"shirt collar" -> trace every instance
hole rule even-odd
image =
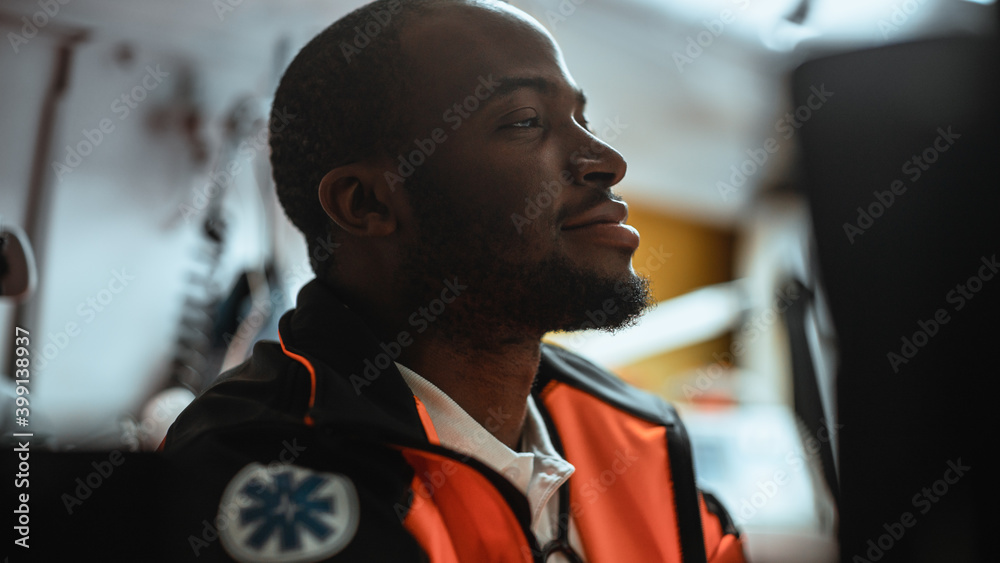
[[[397,363],[397,367],[413,393],[424,405],[437,433],[442,446],[477,459],[499,473],[504,475],[527,496],[532,507],[533,517],[556,489],[567,480],[576,469],[558,453],[553,445],[545,423],[531,395],[527,397],[527,415],[522,433],[521,446],[522,452],[516,452],[497,439],[483,426],[476,421],[452,399],[432,383],[407,367]],[[499,418],[503,412],[490,413]]]

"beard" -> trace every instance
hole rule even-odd
[[[488,350],[541,338],[546,332],[596,329],[612,332],[633,325],[652,304],[649,282],[628,268],[615,276],[579,268],[553,244],[554,251],[542,259],[526,260],[522,251],[533,243],[517,232],[511,221],[496,211],[462,209],[448,195],[437,189],[425,169],[416,171],[405,184],[419,223],[419,234],[404,253],[405,257],[395,281],[396,291],[414,312],[441,297],[445,282],[467,287],[429,326],[436,333],[467,349]]]

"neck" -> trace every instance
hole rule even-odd
[[[414,338],[413,344],[402,350],[399,361],[439,388],[496,438],[512,449],[516,449],[520,440],[527,411],[527,400],[539,366],[543,331],[534,332],[520,327],[491,327],[486,334],[456,336],[439,321],[418,336],[412,332],[412,317],[401,316],[397,311],[413,311],[412,307],[396,302],[387,302],[384,296],[395,294],[394,288],[380,287],[375,283],[354,287],[342,286],[337,290],[343,302],[366,321],[378,334],[394,336],[407,329]],[[463,326],[486,326],[480,314],[464,319]],[[449,316],[460,312],[452,306]]]
[[[401,358],[403,363],[439,388],[459,405],[475,420],[508,447],[516,450],[521,436],[527,409],[527,399],[540,362],[540,339],[529,339],[488,350],[458,351],[453,340],[432,336],[411,349]]]

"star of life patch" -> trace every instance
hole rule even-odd
[[[344,549],[354,537],[359,523],[359,502],[355,486],[349,478],[341,474],[323,473],[292,465],[269,468],[259,463],[251,463],[242,469],[228,484],[222,496],[217,521],[228,519],[226,527],[219,526],[221,540],[227,553],[238,561],[273,562],[311,562],[328,558]]]

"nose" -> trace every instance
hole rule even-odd
[[[626,173],[627,163],[619,152],[590,132],[586,132],[586,138],[581,140],[579,146],[570,154],[571,169],[577,184],[607,190],[621,181]]]

